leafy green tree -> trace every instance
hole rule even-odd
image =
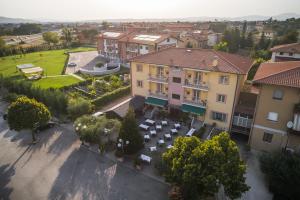
[[[228,52],[228,43],[226,42],[221,42],[219,43],[214,46],[214,50]]]
[[[41,26],[40,24],[28,23],[24,24],[22,24],[18,27],[13,29],[13,34],[16,35],[27,35],[40,33],[42,31]]]
[[[0,36],[0,48],[4,48],[5,46],[5,42]]]
[[[65,42],[66,46],[69,46],[71,43],[73,39],[72,32],[73,31],[69,28],[63,28],[62,32],[63,34],[63,38]]]
[[[94,41],[95,37],[98,33],[99,32],[95,29],[91,29],[87,30],[83,30],[82,33],[85,38],[89,40],[90,44],[91,43]]]
[[[280,44],[284,44],[295,43],[298,41],[298,36],[299,34],[297,30],[292,30],[288,32],[280,39]]]
[[[270,154],[264,154],[260,157],[261,169],[266,175],[269,185],[269,189],[274,195],[273,199],[280,200],[294,200],[299,199],[300,193],[299,187],[300,183],[300,156],[296,154],[292,154],[279,152],[275,152]]]
[[[68,104],[67,111],[71,119],[75,119],[85,114],[87,114],[91,113],[93,108],[91,102],[82,98],[74,98],[70,100]]]
[[[254,42],[253,41],[253,35],[251,31],[247,36],[245,43],[245,46],[250,48],[253,47]]]
[[[119,138],[123,139],[123,141],[129,141],[129,143],[128,145],[124,147],[124,152],[128,154],[132,154],[135,153],[140,150],[143,146],[143,139],[140,133],[139,134],[139,130],[135,116],[134,110],[131,108],[129,108],[128,112],[124,118],[122,122],[121,129],[120,128]]]
[[[180,137],[175,140],[174,147],[163,154],[163,159],[167,165],[167,169],[165,172],[165,177],[168,182],[181,186],[185,197],[185,199],[194,199],[214,195],[223,185],[225,192],[225,194],[232,199],[239,198],[242,194],[250,188],[245,183],[245,177],[246,167],[240,159],[238,149],[235,143],[230,138],[228,134],[224,132],[219,135],[214,137],[210,140],[202,142],[196,137]]]
[[[44,40],[49,44],[54,43],[52,44],[57,44],[59,41],[58,33],[54,32],[46,32],[42,34]]]
[[[108,29],[109,25],[110,24],[106,21],[103,21],[102,24],[102,28],[105,29],[103,30]]]
[[[257,58],[252,66],[249,71],[247,78],[247,80],[253,80],[254,77],[261,63],[265,62],[266,61],[262,58]]]
[[[33,99],[29,99],[28,97],[20,97],[8,107],[8,122],[10,129],[16,130],[18,131],[24,129],[30,129],[32,132],[32,139],[35,144],[36,141],[35,133],[34,129],[38,127],[36,126],[41,126],[46,124],[50,119],[51,115],[49,111],[45,105]]]

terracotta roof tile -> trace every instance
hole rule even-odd
[[[300,88],[300,61],[290,61],[286,62],[268,62],[261,64],[254,78],[253,82],[256,83],[279,85],[287,86]]]
[[[290,44],[287,44],[275,46],[274,47],[270,49],[273,52],[280,52],[295,53],[300,53],[300,43],[294,43]]]
[[[169,48],[167,49],[140,56],[131,59],[131,61],[145,63],[155,64],[160,65],[165,65],[192,68],[205,70],[212,71],[219,71],[229,73],[243,74],[247,74],[253,62],[251,59],[237,55],[233,54],[206,49],[197,49],[175,48]],[[217,60],[217,66],[214,66],[215,60]]]

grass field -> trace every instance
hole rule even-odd
[[[36,52],[27,54],[21,57],[20,55],[13,56],[9,56],[0,58],[0,74],[7,76],[15,76],[21,74],[16,71],[16,65],[32,63],[33,65],[38,66],[44,69],[44,74],[48,76],[59,75],[62,73],[67,56],[64,52],[75,52],[95,50],[95,48],[91,48],[79,47],[79,48],[55,50]],[[76,83],[75,80],[80,81],[74,77],[70,77],[66,76],[64,77],[55,78],[58,80],[48,78],[39,80],[34,84],[41,84],[40,86],[44,88],[49,87],[61,87],[66,85],[70,85],[72,83]],[[49,81],[45,80],[49,79]]]
[[[50,88],[60,88],[64,86],[67,86],[80,82],[80,80],[70,75],[66,76],[50,77],[40,79],[34,82],[34,85],[44,89]]]

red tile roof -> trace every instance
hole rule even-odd
[[[154,64],[161,65],[165,65],[198,69],[210,71],[217,71],[229,73],[243,74],[247,74],[253,62],[251,59],[237,55],[218,51],[206,49],[197,49],[175,48],[167,48],[169,49],[162,50],[158,52],[155,52],[133,58],[131,61],[136,62]]]
[[[275,46],[274,47],[270,49],[273,52],[279,52],[294,53],[300,53],[300,43],[294,43],[290,44],[287,44]]]
[[[264,84],[279,85],[293,87],[300,88],[300,61],[289,61],[287,62],[268,62],[261,64],[254,78],[253,82],[255,83]]]

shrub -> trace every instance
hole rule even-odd
[[[120,150],[118,148],[115,152],[115,156],[119,158],[123,157],[124,155],[124,153]]]
[[[67,110],[70,118],[73,119],[75,119],[85,114],[90,114],[92,111],[92,106],[91,102],[82,98],[77,98],[75,99],[71,99],[68,104]]]
[[[102,62],[98,62],[95,66],[99,68],[104,66],[104,63]]]
[[[207,129],[203,126],[196,132],[195,136],[201,139],[206,130]]]
[[[122,97],[130,94],[130,86],[125,86],[127,87],[120,88],[113,91],[109,93],[107,93],[99,97],[92,101],[92,102],[95,106],[98,109],[115,100]]]
[[[4,97],[5,101],[6,101],[10,103],[16,101],[19,97],[23,97],[23,95],[19,95],[15,93],[9,93]]]

